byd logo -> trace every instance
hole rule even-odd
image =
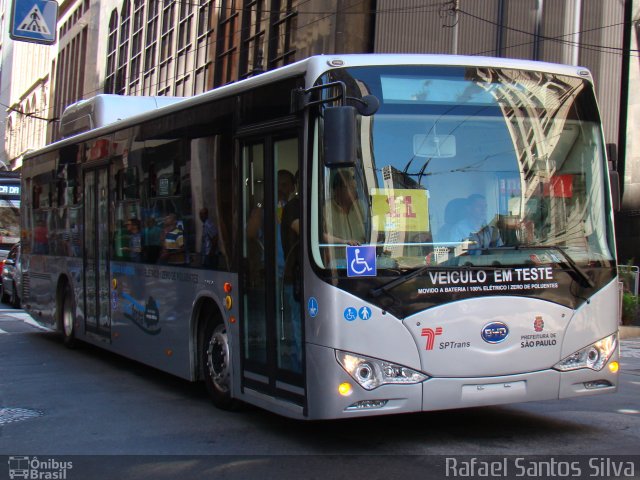
[[[481,337],[485,342],[494,344],[499,343],[505,340],[509,333],[509,328],[505,323],[501,322],[491,322],[483,327],[481,333]]]

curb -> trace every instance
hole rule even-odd
[[[619,335],[620,339],[628,339],[638,337],[640,337],[640,326],[621,326],[623,325],[619,326]]]

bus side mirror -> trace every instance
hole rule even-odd
[[[610,187],[612,199],[612,205],[614,212],[619,212],[621,208],[621,200],[619,178],[619,173],[613,170],[609,170],[609,175]]]
[[[607,143],[606,148],[608,161],[607,163],[609,175],[609,181],[612,200],[612,207],[615,212],[619,212],[621,208],[621,197],[619,173],[616,167],[618,165],[617,146],[613,143]]]
[[[357,135],[356,108],[351,106],[326,107],[323,112],[324,120],[323,139],[324,161],[325,166],[329,168],[342,167],[351,167],[355,165],[355,160],[357,153],[357,145],[356,141]]]

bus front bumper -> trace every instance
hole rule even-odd
[[[511,375],[471,378],[456,378],[432,377],[421,383],[405,385],[384,385],[372,390],[364,390],[342,368],[335,359],[335,350],[308,344],[309,349],[315,352],[307,358],[321,361],[316,365],[308,365],[309,418],[341,418],[452,409],[558,399],[613,392],[617,390],[618,374],[610,371],[607,366],[599,371],[584,369],[566,372],[560,372],[552,369]],[[352,388],[345,394],[340,392],[341,384],[347,384]]]

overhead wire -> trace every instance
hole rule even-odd
[[[455,7],[455,2],[449,1],[434,2],[426,4],[421,3],[417,5],[384,9],[367,10],[363,12],[348,11],[362,4],[365,0],[348,5],[343,9],[300,12],[299,8],[312,0],[304,0],[294,5],[295,11],[289,12],[280,10],[262,9],[261,14],[277,12],[288,14],[294,12],[298,17],[302,14],[307,15],[325,15],[313,19],[302,25],[298,24],[289,31],[282,32],[278,37],[284,37],[330,17],[345,14],[369,15],[374,14],[405,14],[438,12],[442,14],[447,11],[459,13],[504,29],[532,36],[537,39],[530,42],[505,46],[504,50],[533,43],[539,40],[557,42],[603,53],[617,53],[638,52],[638,49],[627,49],[616,47],[589,44],[564,40],[563,37],[568,37],[603,29],[624,25],[624,22],[599,27],[571,33],[556,37],[550,37],[507,26],[478,16]],[[211,8],[222,12],[223,6],[212,6],[212,2],[202,4],[180,0],[159,0],[157,4],[165,4],[156,15],[162,17],[162,10],[167,8],[168,2],[178,5],[188,5],[196,9]],[[157,82],[147,87],[155,88],[162,82],[170,82],[181,76],[195,73],[198,68],[194,66],[191,70],[176,73]],[[247,28],[251,29],[266,19],[258,16],[254,23],[250,23],[248,27],[238,24],[232,34],[237,35]],[[216,37],[210,41],[191,50],[193,55],[197,55],[200,49],[215,47],[218,41]],[[104,91],[105,86],[104,81],[98,88],[84,93],[84,97]],[[234,13],[244,10],[231,6],[224,8]],[[33,111],[29,116],[45,120],[51,120],[39,117]],[[478,52],[471,55],[481,55],[495,50],[488,50],[483,52]],[[249,46],[239,48],[238,53],[245,52]],[[188,13],[197,18],[198,11]],[[130,13],[128,18],[131,23],[134,16]],[[27,112],[15,110],[19,113],[27,114]],[[448,5],[450,10],[443,10]],[[158,68],[158,61],[153,68]],[[130,12],[135,8],[132,4]],[[141,70],[141,77],[145,72]]]
[[[16,108],[8,105],[3,104],[5,103],[0,103],[0,107],[1,106],[12,112],[15,112],[22,115],[39,120],[50,121],[52,121],[56,119],[51,119],[39,116],[40,115],[36,114],[41,112],[37,110],[33,112],[26,112],[21,109]]]
[[[622,47],[616,47],[603,45],[599,45],[582,42],[578,42],[564,39],[563,37],[578,35],[596,30],[592,29],[571,33],[556,37],[551,37],[512,27],[490,20],[484,18],[454,7],[456,13],[460,13],[469,17],[492,25],[503,29],[531,36],[538,40],[556,42],[571,46],[577,46],[586,50],[597,51],[601,53],[614,53],[625,54],[633,52],[638,53],[639,49],[629,49]],[[612,28],[624,25],[626,22],[621,22],[600,27],[596,29]],[[513,48],[513,46],[508,46],[504,49]]]

